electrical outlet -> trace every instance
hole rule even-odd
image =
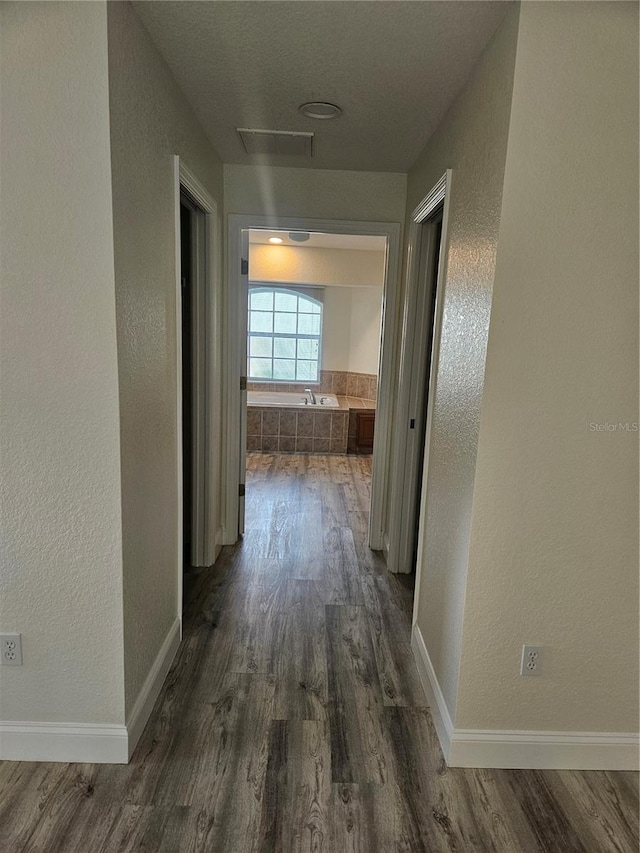
[[[529,645],[523,645],[522,651],[521,666],[520,674],[524,676],[539,676],[541,672],[543,654],[543,649],[541,646]]]
[[[22,654],[21,633],[8,633],[6,634],[0,634],[0,665],[19,666],[23,665]]]

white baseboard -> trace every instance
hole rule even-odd
[[[516,769],[621,770],[638,770],[640,765],[639,735],[629,733],[583,733],[577,732],[464,730],[460,729],[453,732],[448,762],[449,766],[460,767]]]
[[[386,533],[383,535],[382,550],[388,569],[394,573],[393,569],[389,568],[389,537]]]
[[[181,640],[181,620],[176,618],[164,640],[162,645],[137,698],[126,724],[126,728],[128,735],[128,759],[132,755],[149,718],[175,656]]]
[[[23,761],[40,761],[74,763],[128,763],[150,715],[179,645],[181,636],[181,622],[176,619],[169,632],[147,677],[126,725],[101,724],[0,721],[0,760]]]
[[[224,531],[221,525],[216,532],[214,544],[214,564],[217,559],[224,544]]]
[[[429,703],[434,723],[447,764],[452,767],[518,769],[626,770],[638,770],[640,763],[640,736],[635,733],[569,732],[497,730],[467,730],[454,728],[449,712],[432,665],[420,630],[415,624],[412,633],[412,646],[421,682]]]
[[[220,542],[221,546],[234,545],[238,541],[239,537],[237,529],[229,529],[225,527],[221,527],[221,538]]]
[[[453,726],[452,720],[429,656],[420,629],[414,623],[411,639],[411,644],[421,683],[430,708],[431,714],[445,759],[449,764],[449,756]]]
[[[127,763],[129,759],[127,729],[122,725],[99,725],[72,723],[8,722],[0,722],[0,759],[15,761],[40,761],[74,763]]]

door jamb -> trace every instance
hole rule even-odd
[[[203,340],[197,340],[197,372],[204,378],[203,411],[199,413],[201,422],[200,434],[204,445],[202,454],[205,461],[204,472],[193,472],[198,476],[204,476],[203,497],[199,527],[203,530],[201,548],[203,565],[212,565],[216,555],[217,540],[214,515],[217,511],[217,487],[215,467],[212,463],[212,451],[220,439],[215,434],[214,396],[212,392],[212,382],[219,369],[213,337],[219,326],[217,303],[218,284],[218,211],[216,202],[193,172],[178,155],[174,156],[175,275],[176,281],[175,329],[176,353],[176,447],[177,524],[177,589],[178,617],[182,626],[183,548],[183,498],[182,407],[182,340],[180,200],[181,187],[187,190],[205,214],[205,268],[200,284],[204,291],[197,303],[204,306]]]
[[[399,267],[401,227],[399,223],[344,220],[324,220],[296,217],[283,217],[246,214],[229,214],[228,223],[225,328],[225,364],[224,405],[226,427],[223,445],[227,461],[224,492],[223,544],[234,544],[238,537],[238,502],[237,475],[240,465],[240,376],[244,375],[240,349],[234,330],[239,329],[241,284],[240,267],[240,236],[242,231],[252,229],[318,231],[328,233],[387,237],[380,351],[378,376],[379,382],[373,455],[372,496],[369,529],[369,547],[379,551],[386,546],[386,533],[384,529],[384,516],[387,504],[386,495],[390,466],[389,442],[391,431],[397,316],[399,300]]]
[[[394,437],[391,455],[394,475],[391,485],[389,520],[389,543],[387,555],[387,566],[391,572],[409,572],[412,568],[405,563],[401,564],[402,538],[405,534],[403,522],[403,510],[408,498],[407,491],[410,487],[410,478],[406,476],[406,466],[416,462],[407,460],[408,432],[411,409],[411,374],[416,348],[424,346],[424,334],[416,335],[420,330],[420,319],[417,308],[420,302],[420,288],[423,283],[419,280],[420,262],[424,224],[442,203],[443,205],[440,258],[436,283],[436,297],[433,315],[432,351],[430,360],[424,453],[424,473],[422,491],[419,504],[423,503],[426,481],[427,462],[432,416],[432,402],[435,389],[442,317],[443,294],[446,276],[452,170],[448,169],[413,211],[410,222],[407,253],[407,265],[399,366],[399,383],[394,425]],[[416,601],[419,579],[417,576],[415,596]],[[421,508],[417,505],[416,511],[420,516]]]

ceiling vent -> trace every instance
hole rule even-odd
[[[241,128],[237,129],[246,153],[250,155],[275,155],[313,157],[313,133],[305,132],[277,131]]]

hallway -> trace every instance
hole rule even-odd
[[[404,853],[440,851],[522,853],[630,851],[637,848],[638,779],[635,773],[461,770],[445,768],[410,651],[412,589],[407,578],[387,574],[382,559],[365,547],[371,457],[258,455],[249,456],[246,536],[237,546],[225,548],[214,570],[200,574],[189,594],[182,647],[130,765],[1,764],[0,850],[16,852],[77,853],[146,850],[156,853],[230,853],[292,851],[323,853]]]

